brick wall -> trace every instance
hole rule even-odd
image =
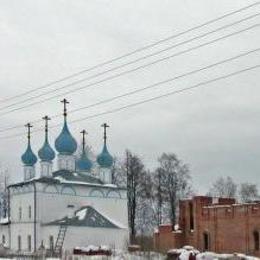
[[[235,199],[223,198],[218,199],[202,196],[197,196],[190,200],[180,201],[180,209],[179,222],[180,230],[177,232],[172,232],[171,225],[160,226],[154,237],[158,247],[162,251],[166,251],[171,248],[179,248],[185,245],[191,245],[202,251],[207,250],[223,253],[228,253],[239,252],[257,256],[260,256],[260,251],[255,249],[255,241],[254,232],[258,232],[260,236],[260,202],[247,204],[235,204]]]
[[[158,231],[154,233],[154,245],[156,250],[162,252],[166,252],[171,248],[173,248],[172,245],[174,245],[174,248],[179,248],[182,247],[183,243],[183,233],[179,231],[175,232],[176,231],[172,231],[172,226],[171,224],[167,224],[165,225],[161,225],[158,230]]]

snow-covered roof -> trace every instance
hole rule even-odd
[[[98,178],[96,178],[96,177],[86,173],[74,172],[67,170],[59,170],[52,173],[53,177],[61,182],[71,182],[82,183],[101,184],[105,184]]]
[[[0,224],[8,224],[9,222],[9,218],[7,217],[3,218],[0,218]]]
[[[229,204],[227,205],[223,204],[219,204],[211,205],[203,206],[204,209],[221,208],[227,208],[236,207],[251,206],[258,205],[256,206],[260,205],[260,202],[251,202],[249,203],[243,203]]]
[[[66,170],[61,170],[53,172],[53,177],[36,177],[29,180],[9,185],[9,187],[12,187],[19,186],[33,182],[39,182],[53,184],[62,184],[81,185],[90,186],[105,187],[113,189],[118,189],[125,190],[125,188],[123,187],[118,187],[117,185],[113,184],[107,184],[103,183],[100,179],[90,174]]]
[[[59,225],[78,226],[92,227],[99,228],[125,228],[119,223],[117,223],[113,220],[109,218],[95,209],[91,206],[85,206],[79,209],[80,210],[75,211],[74,216],[70,218],[66,216],[66,217],[44,224],[47,225]]]

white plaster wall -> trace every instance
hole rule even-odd
[[[31,237],[31,251],[35,250],[34,249],[34,227],[33,223],[12,223],[11,226],[11,243],[10,245],[11,249],[15,250],[16,252],[18,249],[18,236],[21,236],[21,251],[25,251],[28,252],[28,235],[32,236]]]
[[[126,200],[122,199],[109,198],[87,197],[81,197],[72,195],[56,194],[48,194],[44,193],[46,194],[41,194],[39,205],[39,213],[41,217],[41,221],[44,223],[48,222],[70,215],[70,209],[68,209],[68,205],[74,205],[74,211],[78,209],[83,206],[89,205],[92,206],[102,214],[103,214],[109,218],[114,220],[122,225],[127,227],[127,207]]]
[[[58,233],[58,227],[48,228],[47,234],[41,224],[49,222],[69,215],[76,210],[85,205],[91,205],[102,214],[115,221],[115,224],[119,224],[126,227],[128,226],[127,215],[127,202],[126,198],[116,198],[98,197],[103,196],[100,190],[102,190],[105,196],[110,189],[108,187],[96,189],[96,192],[92,193],[92,196],[88,196],[93,187],[87,186],[74,186],[77,194],[84,194],[79,196],[75,196],[71,189],[64,189],[63,192],[70,193],[72,194],[61,194],[60,192],[63,185],[58,185],[58,191],[51,185],[44,193],[43,189],[47,184],[37,183],[37,191],[36,195],[37,199],[37,214],[36,218],[37,222],[36,227],[36,248],[39,248],[42,240],[49,240],[49,236],[53,235],[55,244]],[[27,236],[31,234],[32,240],[32,249],[34,249],[34,194],[32,184],[31,187],[18,188],[22,194],[13,194],[11,191],[10,204],[11,209],[10,214],[12,223],[11,226],[11,249],[18,250],[18,235],[21,235],[22,241],[22,250],[27,251],[28,247]],[[126,241],[128,237],[128,230],[114,232],[110,229],[104,230],[108,233],[101,232],[98,228],[87,228],[91,230],[83,228],[84,232],[80,230],[81,229],[76,227],[70,230],[67,235],[68,241],[66,242],[68,247],[73,246],[77,246],[77,243],[69,245],[75,241],[76,231],[80,233],[85,239],[78,241],[83,246],[99,241],[104,241],[101,243],[108,244],[114,243],[120,248],[122,248],[122,240]],[[19,219],[19,207],[22,207],[22,219]],[[29,205],[32,209],[31,220],[29,217]],[[122,196],[125,196],[125,191],[120,190]],[[67,205],[74,205],[73,209],[68,208]],[[86,234],[92,234],[86,238]],[[124,240],[122,237],[122,232],[124,235]]]
[[[70,194],[62,194],[57,192],[54,186],[49,186],[44,193],[42,192],[37,194],[39,201],[38,203],[41,222],[45,223],[61,218],[70,214],[70,210],[68,209],[68,205],[74,205],[74,211],[85,205],[90,205],[108,217],[118,222],[122,225],[126,227],[128,226],[127,203],[127,199],[117,198],[102,197],[102,193],[97,189],[92,194],[92,196],[87,196],[94,187],[76,187],[74,186],[77,194],[86,194],[79,196],[75,196],[70,188],[63,189],[63,192],[72,193]],[[102,191],[105,194],[110,190],[107,188]],[[121,192],[123,197],[125,191]],[[62,187],[58,187],[59,192]],[[113,191],[111,191],[112,196]]]
[[[29,193],[17,194],[11,194],[10,199],[10,217],[12,222],[28,222],[33,221],[34,217],[34,193],[32,192],[27,192]],[[22,210],[22,217],[20,221],[19,217],[19,210],[20,206]],[[29,206],[31,206],[31,212],[32,214],[30,219],[29,217]]]
[[[27,236],[31,234],[31,242],[32,250],[34,250],[34,238],[35,240],[34,231],[34,194],[32,184],[30,187],[28,186],[19,189],[16,191],[25,192],[18,194],[11,192],[10,197],[10,218],[11,222],[10,229],[10,247],[14,250],[18,250],[18,237],[20,234],[22,241],[22,251],[28,251],[28,243]],[[39,209],[40,206],[37,200],[36,227],[36,249],[40,246],[41,239],[40,234],[40,229],[39,224],[40,220]],[[19,208],[23,209],[22,210],[22,216],[20,220],[19,216]],[[29,215],[29,206],[31,206],[31,218]],[[40,196],[39,192],[36,196]]]
[[[65,250],[71,250],[77,246],[84,247],[91,245],[99,246],[102,245],[107,245],[113,248],[120,249],[124,249],[127,247],[128,235],[128,231],[125,229],[100,228],[82,227],[75,227],[69,226],[66,234],[64,243],[63,248]],[[49,249],[49,239],[50,235],[53,235],[56,242],[56,240],[59,228],[58,226],[44,226],[43,231],[44,245]]]
[[[3,235],[5,238],[5,246],[9,247],[9,230],[8,225],[2,225],[1,223],[0,228],[0,244],[3,244]]]

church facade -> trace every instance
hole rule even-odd
[[[36,252],[40,247],[57,253],[63,250],[71,250],[76,247],[85,247],[90,245],[99,246],[106,245],[112,248],[123,249],[128,244],[128,233],[127,195],[126,189],[112,184],[111,168],[113,163],[113,158],[108,151],[106,129],[108,125],[104,124],[104,143],[102,151],[96,158],[97,170],[93,174],[93,163],[88,157],[85,147],[85,131],[82,131],[83,137],[83,143],[80,157],[76,159],[77,142],[69,131],[67,120],[67,101],[64,99],[64,124],[61,132],[54,143],[57,153],[57,171],[52,171],[55,152],[49,143],[48,136],[48,117],[44,117],[45,121],[45,133],[44,144],[38,153],[38,159],[31,148],[31,141],[30,124],[28,124],[28,146],[21,159],[24,165],[24,181],[8,186],[8,216],[0,221],[0,242],[12,250],[19,252]],[[39,157],[40,161],[40,173],[36,174],[35,166]]]

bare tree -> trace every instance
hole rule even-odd
[[[190,176],[188,166],[178,159],[176,155],[172,153],[166,154],[168,153],[163,153],[159,159],[158,158],[159,163],[159,167],[157,168],[158,180],[160,181],[160,185],[157,186],[158,191],[157,192],[158,218],[158,222],[160,222],[162,217],[161,214],[163,205],[162,201],[165,200],[166,205],[169,210],[169,218],[171,221],[173,228],[176,223],[176,214],[179,200],[190,195],[191,193]],[[162,195],[164,193],[165,197],[163,199]]]
[[[156,211],[157,223],[158,227],[162,222],[162,215],[163,197],[162,180],[162,173],[161,169],[158,169],[156,172],[155,179],[158,182],[155,182],[155,197],[157,197],[157,209]]]
[[[0,218],[4,218],[7,217],[8,213],[8,195],[7,191],[8,181],[8,170],[1,167],[0,172]]]
[[[131,243],[135,242],[136,234],[137,230],[136,221],[137,213],[138,199],[139,197],[144,195],[143,192],[147,192],[146,191],[142,185],[142,178],[145,174],[145,171],[144,166],[141,160],[138,156],[133,154],[128,150],[126,150],[126,157],[124,165],[125,166],[124,168],[126,173],[127,181],[127,187],[128,209],[128,216],[130,232],[130,237]]]
[[[239,192],[239,196],[242,202],[248,202],[258,200],[260,197],[258,192],[258,188],[256,184],[248,183],[243,183],[240,185]]]
[[[141,175],[139,179],[139,183],[137,193],[137,202],[136,223],[136,231],[139,236],[140,234],[142,238],[152,233],[155,224],[154,215],[153,217],[154,212],[152,206],[152,191],[153,193],[152,184],[152,180],[151,173],[148,171],[144,171],[142,175]]]
[[[226,177],[227,178],[220,177],[214,182],[208,193],[209,196],[216,197],[235,198],[237,193],[237,185],[230,176]]]
[[[165,177],[164,172],[161,168],[157,168],[155,171],[153,179],[153,187],[154,193],[153,191],[154,209],[154,217],[156,221],[156,225],[158,226],[163,223],[164,220],[167,220],[167,207],[166,203],[167,199],[167,191],[164,182]]]
[[[114,157],[113,164],[111,169],[112,179],[112,183],[120,187],[126,187],[127,185],[127,179],[125,166],[125,162],[120,161],[117,157]]]
[[[153,204],[153,184],[152,175],[150,172],[145,170],[144,166],[140,158],[129,151],[126,151],[126,157],[122,163],[118,158],[114,158],[114,163],[112,169],[113,183],[119,186],[123,187],[127,187],[128,205],[129,222],[129,226],[131,233],[131,243],[135,242],[136,235],[143,237],[151,234],[154,227],[155,223]]]

